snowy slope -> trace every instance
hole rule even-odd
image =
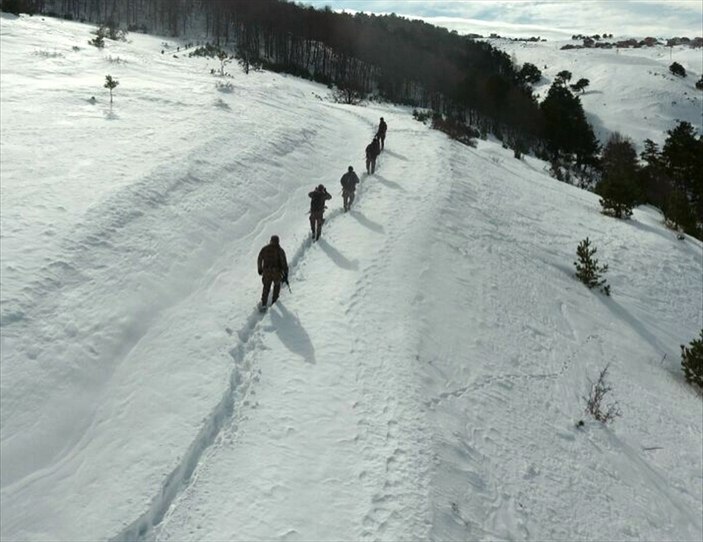
[[[158,38],[136,35],[99,51],[86,45],[91,27],[47,18],[0,18],[2,274],[1,534],[2,540],[77,540],[154,538],[159,540],[292,539],[701,539],[702,400],[681,381],[677,345],[691,341],[703,324],[703,248],[693,238],[677,243],[654,209],[638,209],[629,223],[600,216],[596,196],[550,179],[539,160],[518,161],[497,145],[482,141],[476,150],[460,145],[414,121],[406,109],[387,106],[351,107],[331,104],[325,88],[285,76],[233,72],[231,93],[217,92],[207,59],[188,59]],[[276,232],[292,263],[291,291],[263,317],[254,309],[261,287],[254,268],[257,250]],[[375,176],[363,176],[355,209],[342,214],[337,182],[349,163],[362,170],[362,151],[381,115],[390,123],[387,145]],[[606,364],[624,416],[608,429],[591,422],[576,430],[589,380]],[[611,299],[589,291],[572,278],[575,247],[589,235],[610,267]],[[309,243],[306,192],[323,181],[334,194],[321,242]],[[112,110],[102,83],[107,72],[120,80]]]
[[[518,65],[528,62],[537,66],[543,73],[542,81],[533,87],[540,101],[544,98],[557,73],[565,69],[573,73],[572,84],[581,78],[589,79],[590,83],[581,97],[584,110],[599,139],[604,143],[613,131],[630,137],[638,148],[642,149],[644,140],[649,138],[661,145],[666,138],[666,131],[674,128],[679,121],[687,121],[703,134],[703,93],[694,87],[703,72],[703,55],[701,50],[683,46],[667,47],[662,45],[635,49],[582,49],[560,50],[566,44],[580,44],[580,41],[521,42],[494,38],[490,43],[517,59]],[[678,61],[687,71],[687,78],[676,77],[669,72],[669,65]]]

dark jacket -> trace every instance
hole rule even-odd
[[[340,182],[344,191],[349,192],[355,192],[356,186],[359,182],[359,178],[354,171],[350,171],[343,175]]]
[[[380,153],[380,144],[378,139],[374,138],[374,139],[366,148],[366,157],[372,159],[377,158]]]
[[[285,251],[279,246],[281,245],[271,243],[263,247],[260,252],[258,258],[258,271],[260,275],[266,270],[274,270],[281,271],[284,276],[288,273],[288,266]]]
[[[325,208],[325,202],[333,197],[324,189],[320,190],[316,189],[308,194],[311,199],[311,203],[310,212],[316,214],[323,213]]]
[[[385,121],[380,121],[380,122],[377,134],[380,136],[385,136],[387,129],[387,125]]]

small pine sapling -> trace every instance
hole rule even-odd
[[[682,360],[681,364],[686,380],[690,384],[695,385],[703,390],[703,330],[702,328],[699,339],[695,339],[690,343],[688,347],[681,345],[682,356]]]
[[[582,397],[586,402],[586,407],[585,412],[601,423],[606,424],[612,421],[616,418],[622,415],[617,402],[606,405],[603,402],[607,394],[612,391],[612,387],[606,382],[606,378],[609,366],[608,364],[600,373],[599,377],[595,383],[591,382],[591,389],[588,397]]]
[[[598,266],[598,260],[593,257],[597,251],[596,247],[591,248],[590,241],[587,236],[577,247],[577,256],[580,261],[574,262],[576,269],[575,276],[590,289],[600,287],[601,291],[606,295],[610,296],[610,286],[606,284],[606,279],[601,278],[602,274],[608,271],[608,265]]]
[[[117,87],[119,85],[119,81],[115,79],[113,79],[111,75],[106,75],[106,80],[103,87],[109,89],[110,93],[110,103],[112,106],[113,100],[113,89]]]
[[[105,43],[104,40],[104,36],[100,34],[99,33],[96,37],[89,41],[88,43],[96,47],[97,48],[104,48]]]

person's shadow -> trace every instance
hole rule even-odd
[[[352,262],[326,241],[324,239],[320,239],[317,243],[320,247],[330,258],[335,264],[344,269],[351,270],[358,270],[358,262],[355,260]]]
[[[270,314],[271,321],[280,340],[289,351],[301,357],[307,362],[312,364],[316,363],[314,348],[309,336],[301,324],[297,316],[288,311],[280,300],[271,307]]]
[[[408,158],[402,155],[386,149],[384,148],[383,152],[389,155],[402,160],[404,161],[408,161]]]
[[[369,219],[364,215],[360,212],[352,209],[349,213],[352,217],[356,219],[359,223],[371,230],[378,233],[384,233],[385,231],[382,225],[376,222]]]
[[[382,176],[377,174],[375,176],[378,181],[388,187],[399,190],[404,191],[404,188],[399,184],[393,181],[391,181],[387,179]]]

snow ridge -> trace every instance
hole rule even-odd
[[[153,499],[147,511],[110,540],[114,542],[139,541],[147,540],[153,528],[159,524],[174,500],[190,479],[206,449],[214,442],[222,427],[233,415],[236,403],[246,395],[250,380],[244,378],[240,366],[243,359],[246,342],[252,335],[262,317],[255,308],[243,329],[238,334],[244,340],[230,352],[235,364],[229,380],[229,386],[220,401],[205,421],[201,430],[176,468],[170,473]]]

